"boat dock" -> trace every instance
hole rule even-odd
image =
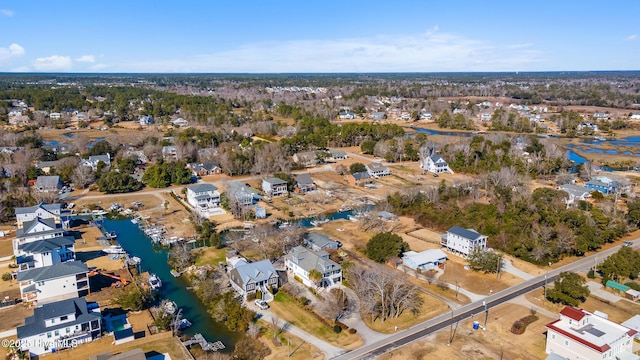
[[[195,334],[191,339],[181,342],[186,347],[196,344],[199,344],[203,350],[208,351],[216,351],[220,350],[225,349],[224,345],[221,341],[211,342],[207,342],[203,335],[198,333],[199,334]]]

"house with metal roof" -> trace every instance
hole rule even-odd
[[[65,234],[61,223],[56,223],[55,218],[36,218],[29,221],[23,221],[22,226],[16,229],[16,238],[12,241],[14,254],[17,254],[18,247],[22,244],[40,240],[58,237],[61,237]]]
[[[432,155],[424,157],[420,163],[420,168],[425,172],[430,172],[435,174],[448,173],[453,174],[453,172],[444,158],[438,154],[432,154]]]
[[[374,178],[378,178],[384,176],[386,176],[390,174],[390,170],[381,163],[379,162],[374,162],[369,164],[365,165],[366,170],[370,176],[370,177]]]
[[[331,156],[327,158],[327,160],[334,161],[344,160],[348,158],[348,155],[346,151],[339,149],[329,149],[328,151],[330,155]]]
[[[447,258],[446,254],[442,250],[438,249],[431,249],[420,252],[410,251],[403,253],[402,258],[404,265],[414,270],[426,271],[435,269],[441,266],[446,262]]]
[[[273,177],[271,178],[267,178],[262,180],[262,188],[265,193],[269,196],[273,197],[282,196],[288,196],[288,191],[287,182],[283,180],[278,178]]]
[[[311,191],[317,190],[317,186],[309,174],[300,174],[295,176],[296,184],[295,188],[295,192],[300,194],[304,194]]]
[[[21,345],[21,350],[30,353],[31,357],[61,350],[67,348],[75,347],[79,344],[90,342],[100,336],[101,330],[101,316],[99,311],[93,311],[89,310],[85,299],[76,297],[71,299],[48,303],[34,309],[33,316],[27,317],[24,325],[17,328],[17,336]]]
[[[447,232],[441,236],[441,245],[452,252],[465,256],[469,256],[473,252],[475,248],[486,249],[488,236],[479,233],[473,229],[467,229],[457,226],[452,226]]]
[[[633,353],[633,339],[637,331],[616,323],[605,318],[578,308],[566,307],[560,312],[560,318],[546,325],[547,331],[545,353],[557,355],[564,359],[583,359],[587,360],[616,359],[640,359],[640,357]]]
[[[54,192],[56,193],[60,191],[62,187],[62,182],[59,176],[38,176],[35,185],[35,190],[42,192]]]
[[[80,261],[70,261],[44,267],[39,267],[17,272],[17,278],[23,302],[34,302],[43,303],[76,297],[80,296],[88,292],[89,288],[88,275],[88,269],[86,265]]]
[[[260,201],[261,197],[257,190],[241,182],[237,181],[231,181],[227,183],[227,187],[226,194],[229,199],[235,199],[240,205],[245,206],[251,206]]]
[[[63,223],[63,217],[66,217],[67,213],[62,210],[61,204],[51,204],[42,203],[29,207],[21,207],[15,208],[15,212],[18,228],[22,228],[24,222],[33,220],[37,218],[46,219],[53,218],[56,223]]]
[[[318,233],[308,233],[303,235],[305,245],[315,251],[326,250],[336,250],[340,247],[340,243],[332,239],[328,236],[324,234]]]
[[[239,265],[238,264],[229,272],[229,276],[232,287],[242,295],[245,299],[250,295],[260,291],[264,300],[271,300],[271,288],[277,289],[279,285],[279,277],[271,262],[267,259],[261,261]]]
[[[313,251],[301,246],[297,246],[285,255],[285,267],[292,273],[294,278],[300,281],[307,286],[316,286],[325,287],[333,285],[342,281],[342,270],[340,265],[329,259],[329,255],[325,250]],[[310,279],[309,274],[312,270],[316,270],[322,275],[320,280]]]
[[[203,210],[212,208],[216,208],[220,206],[220,194],[217,187],[211,184],[197,184],[187,187],[186,194],[188,203],[196,209]]]
[[[567,193],[569,197],[565,201],[568,206],[582,200],[583,201],[591,197],[591,190],[585,187],[572,184],[563,184],[558,187],[558,189]]]
[[[607,194],[615,192],[615,186],[612,184],[608,184],[600,181],[594,180],[592,180],[585,183],[585,187],[589,189],[601,192],[603,194]]]

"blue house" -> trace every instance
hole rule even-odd
[[[615,187],[614,184],[608,184],[600,181],[592,180],[585,183],[585,187],[592,190],[596,190],[602,193],[603,194],[609,194],[615,191]]]

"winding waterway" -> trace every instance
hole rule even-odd
[[[129,220],[108,220],[104,219],[104,226],[107,231],[115,231],[118,235],[118,243],[132,256],[136,256],[142,259],[141,270],[156,274],[162,281],[161,298],[173,300],[182,311],[182,317],[191,321],[193,325],[182,333],[190,337],[197,333],[201,333],[207,341],[213,342],[220,340],[226,345],[225,352],[231,351],[240,334],[229,331],[224,324],[214,321],[208,313],[206,307],[194,293],[186,288],[190,285],[182,277],[174,278],[170,273],[170,268],[167,263],[168,253],[165,249],[154,249],[150,238],[145,235],[138,227]]]

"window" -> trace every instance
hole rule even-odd
[[[569,345],[568,340],[565,340],[564,345],[567,346]]]
[[[54,334],[55,336],[59,336],[59,330],[55,330]]]
[[[63,316],[59,318],[61,319],[59,320],[64,321],[68,319],[68,316]]]
[[[68,326],[65,330],[67,334],[70,333],[70,329]]]
[[[51,338],[51,332],[47,332],[47,338]]]
[[[554,334],[552,334],[552,339],[554,339],[555,341],[556,335]]]
[[[55,318],[53,318],[52,320],[51,318],[51,323],[54,324],[55,324]]]

